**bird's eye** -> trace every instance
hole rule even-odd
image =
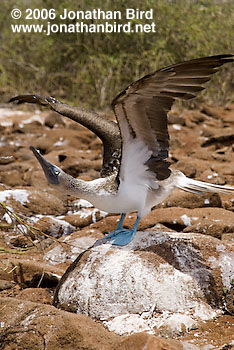
[[[56,170],[55,173],[55,175],[59,175],[60,171]]]

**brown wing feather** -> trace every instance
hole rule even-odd
[[[198,93],[204,89],[203,84],[210,80],[212,74],[216,72],[218,67],[228,62],[234,62],[234,55],[220,55],[196,59],[176,64],[170,66],[159,70],[152,74],[147,75],[129,86],[117,96],[112,102],[112,106],[116,115],[120,127],[122,138],[124,143],[128,133],[134,137],[141,139],[152,151],[152,157],[148,163],[150,170],[154,171],[161,179],[168,177],[170,173],[166,159],[168,157],[169,143],[169,137],[167,123],[167,114],[171,107],[175,99],[182,99],[186,100],[195,97]],[[127,124],[128,130],[125,129]]]
[[[121,140],[120,133],[118,125],[114,122],[104,117],[93,111],[90,111],[83,108],[77,107],[73,107],[63,103],[53,97],[34,94],[35,95],[21,95],[11,98],[9,102],[16,102],[19,104],[26,103],[31,103],[49,107],[60,114],[69,118],[77,122],[86,127],[93,132],[102,140],[104,149],[103,160],[103,164],[101,172],[101,176],[105,177],[110,175],[119,168],[121,153]]]

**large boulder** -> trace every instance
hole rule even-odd
[[[213,237],[192,233],[187,233],[146,231],[138,232],[132,242],[127,247],[117,247],[106,244],[84,251],[73,263],[62,278],[55,296],[55,304],[59,307],[72,312],[85,314],[96,320],[101,320],[110,330],[122,335],[130,334],[141,331],[146,331],[152,333],[156,331],[168,335],[176,334],[195,327],[199,322],[217,317],[225,310],[234,315],[233,296],[234,262],[234,251],[232,246]]]

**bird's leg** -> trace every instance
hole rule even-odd
[[[124,229],[123,228],[123,222],[126,216],[126,213],[122,213],[117,227],[115,231],[120,230]]]

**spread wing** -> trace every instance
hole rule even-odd
[[[26,102],[50,107],[53,110],[64,116],[77,122],[86,127],[93,132],[102,140],[103,144],[104,151],[103,158],[103,164],[101,172],[101,176],[105,177],[113,173],[114,170],[119,168],[119,165],[121,153],[121,139],[118,125],[114,122],[104,117],[93,111],[90,111],[83,108],[77,107],[73,107],[63,103],[53,97],[47,96],[38,95],[34,94],[35,95],[21,95],[11,98],[9,102],[16,101],[19,105]]]
[[[228,62],[234,62],[234,55],[218,55],[216,56],[206,57],[183,62],[166,67],[144,77],[129,86],[112,101],[112,106],[119,124],[123,143],[122,156],[127,148],[125,145],[132,139],[139,139],[146,145],[151,152],[151,156],[146,162],[150,170],[154,172],[158,180],[166,179],[170,175],[169,164],[166,160],[168,156],[169,144],[169,137],[167,123],[167,114],[176,98],[177,99],[188,100],[196,96],[200,91],[204,89],[203,84],[210,80],[211,76],[216,72],[218,67]]]

